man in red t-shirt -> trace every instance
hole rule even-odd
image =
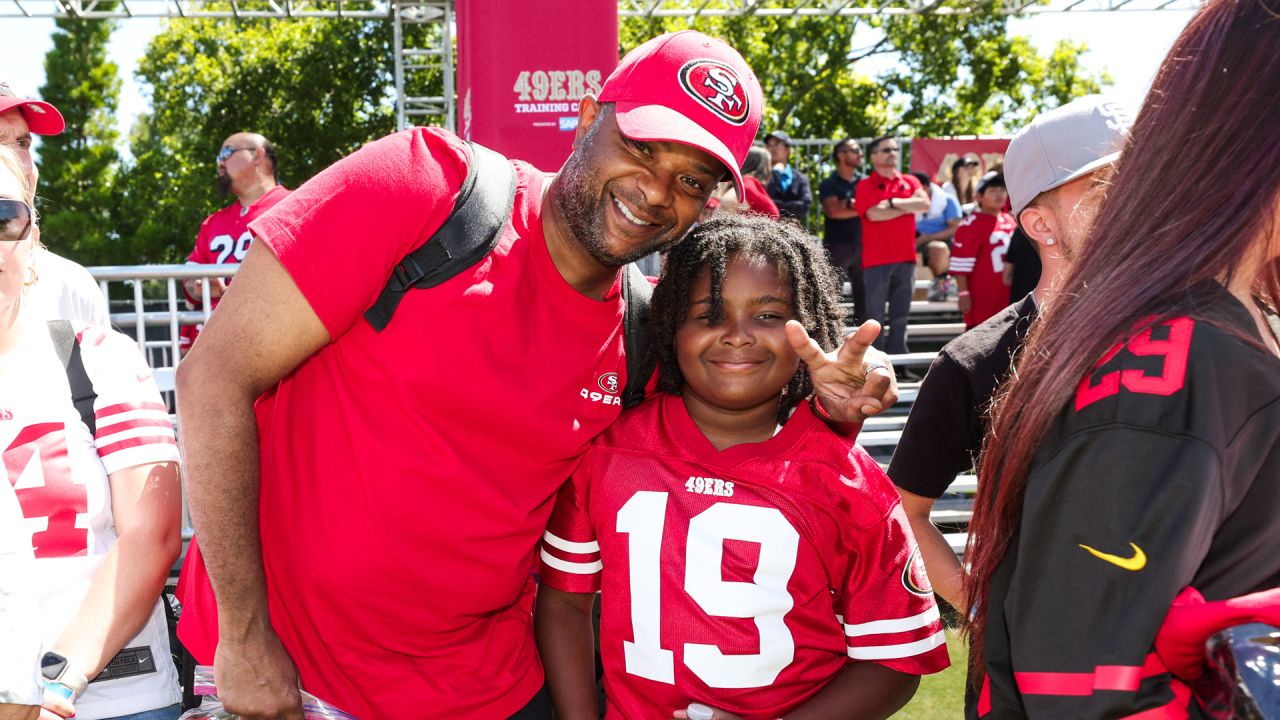
[[[722,177],[742,185],[738,169],[758,127],[763,99],[758,82],[736,50],[693,30],[653,38],[627,55],[595,96],[582,97],[573,152],[554,180],[524,162],[513,162],[517,183],[511,214],[493,250],[477,264],[432,289],[408,291],[390,323],[380,333],[362,318],[404,256],[430,239],[450,214],[472,157],[468,144],[446,130],[416,127],[373,142],[318,175],[249,228],[256,235],[234,284],[178,373],[190,505],[217,604],[217,685],[227,710],[248,719],[301,719],[298,686],[361,718],[429,716],[468,720],[550,717],[550,706],[532,634],[533,561],[557,492],[588,445],[619,413],[625,378],[619,268],[682,239]],[[859,332],[838,354],[799,348],[809,362],[835,362],[856,378],[845,396],[821,400],[840,420],[856,420],[892,399],[888,375],[863,364],[868,332]]]
[[[1003,175],[998,172],[990,172],[983,176],[977,187],[977,211],[958,226],[953,241],[950,271],[956,278],[959,291],[959,307],[964,316],[966,328],[973,328],[1004,309],[1008,303],[1008,288],[1003,279],[1004,257],[1016,225],[1013,216],[1004,211],[1008,198]]]
[[[887,350],[891,355],[907,353],[907,323],[914,286],[916,257],[915,240],[915,213],[928,210],[930,203],[928,193],[913,176],[899,173],[899,145],[895,137],[885,136],[873,140],[867,147],[874,171],[858,183],[855,190],[854,208],[862,222],[862,261],[868,317],[888,325]],[[875,346],[885,350],[886,341],[883,333]]]
[[[260,134],[241,132],[228,137],[216,155],[217,185],[221,192],[234,194],[238,201],[210,215],[202,222],[195,245],[187,260],[190,264],[239,264],[244,258],[253,237],[247,225],[288,195],[290,191],[277,183],[278,172],[276,151],[272,143]],[[187,279],[183,284],[187,300],[195,308],[203,308],[203,285],[198,279]],[[209,283],[210,311],[217,307],[229,281],[223,278],[210,278]],[[181,351],[186,352],[199,333],[200,326],[184,326],[181,335]]]

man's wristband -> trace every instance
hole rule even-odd
[[[965,290],[967,291],[962,291],[958,292],[958,297],[963,297],[970,296],[972,292]]]

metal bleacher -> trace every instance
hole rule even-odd
[[[234,275],[237,265],[173,265],[155,266],[94,267],[89,269],[106,297],[111,298],[111,323],[135,338],[153,370],[153,374],[172,413],[176,411],[174,392],[174,372],[180,360],[179,331],[182,326],[204,323],[208,313],[188,308],[180,283],[195,279],[198,293],[209,307],[209,279]],[[941,346],[965,330],[955,302],[913,301],[909,322],[910,354],[891,356],[900,378],[899,402],[881,415],[866,421],[858,441],[879,463],[887,467],[920,386],[913,378],[922,377]],[[976,482],[971,474],[959,477],[934,507],[932,517],[958,555],[963,553]],[[192,532],[184,496],[183,511],[184,541],[190,539]],[[928,281],[917,281],[917,297],[928,287]],[[170,417],[177,428],[176,413]]]

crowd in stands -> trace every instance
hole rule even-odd
[[[441,128],[412,128],[370,143],[291,192],[278,184],[275,147],[257,133],[234,133],[216,153],[216,181],[236,200],[203,222],[190,262],[243,264],[234,280],[185,287],[188,303],[218,305],[177,371],[182,453],[150,370],[84,291],[84,270],[42,248],[30,135],[63,131],[56,107],[0,89],[0,443],[9,483],[0,486],[0,719],[176,720],[183,710],[160,591],[181,549],[179,463],[197,535],[182,564],[180,636],[196,662],[215,666],[220,708],[248,720],[302,720],[304,690],[359,718],[598,719],[597,652],[609,717],[753,720],[891,716],[950,661],[937,595],[959,611],[971,648],[965,718],[1276,716],[1275,693],[1236,692],[1246,673],[1218,673],[1205,639],[1246,622],[1265,629],[1223,641],[1263,649],[1280,631],[1280,316],[1280,141],[1262,117],[1280,116],[1280,26],[1262,0],[1210,0],[1177,40],[1138,116],[1105,96],[1084,96],[1036,117],[1012,139],[1001,167],[980,175],[970,157],[956,160],[944,185],[902,171],[897,137],[835,141],[817,199],[825,220],[820,243],[802,224],[813,201],[809,178],[791,164],[792,138],[777,129],[757,141],[765,93],[739,52],[692,29],[655,37],[626,55],[598,93],[582,97],[573,152],[554,176],[471,144]],[[887,472],[856,443],[864,422],[898,401],[892,357],[907,352],[907,320],[918,271],[932,275],[930,298],[954,298],[969,330],[942,349],[924,379]],[[929,518],[933,505],[960,472],[980,476],[965,568]],[[1191,204],[1149,180],[1182,166]],[[860,325],[847,333],[840,286],[847,279]],[[1220,162],[1240,170],[1238,183],[1221,183]],[[647,263],[656,285],[630,266]]]

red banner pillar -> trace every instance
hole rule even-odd
[[[517,159],[524,160],[545,171],[557,171],[569,154],[577,123],[578,102],[584,94],[598,94],[603,81],[618,63],[618,25],[616,0],[456,0],[458,46],[457,67],[458,125],[460,135]]]

